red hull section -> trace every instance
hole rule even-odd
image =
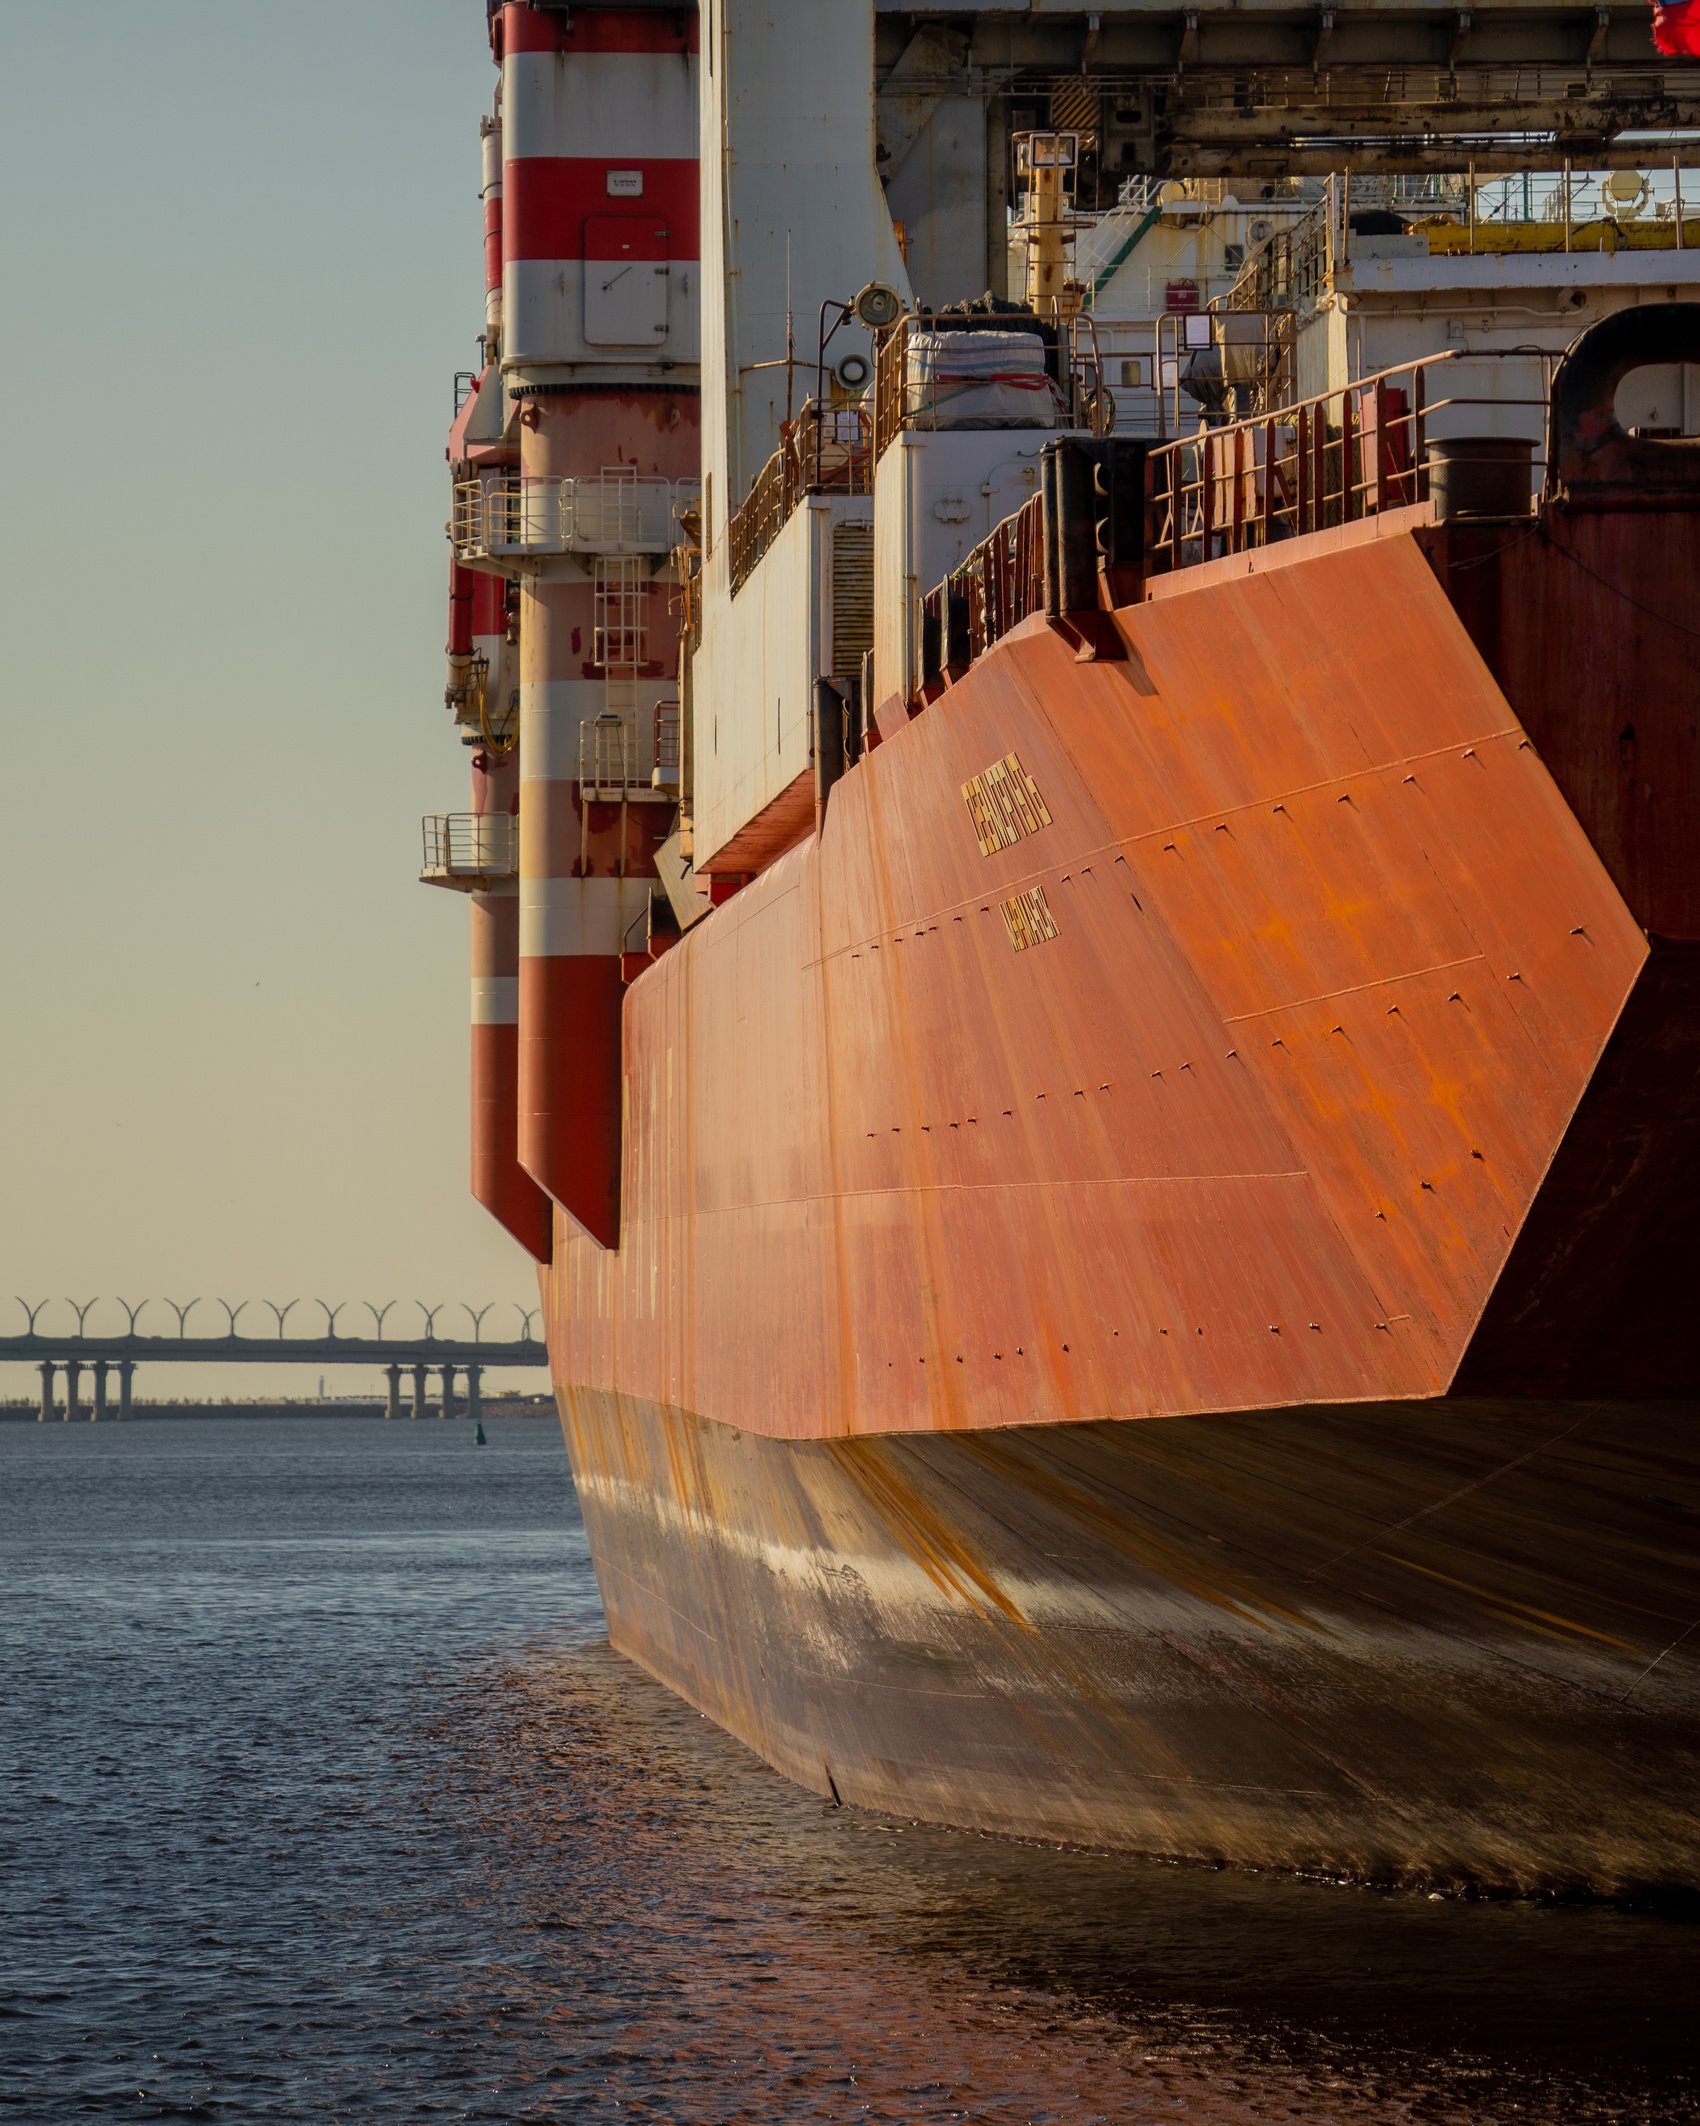
[[[1693,588],[1700,579],[1700,513],[1692,509],[1616,511],[1550,509],[1546,539],[1529,539],[1525,527],[1438,527],[1421,538],[1442,585],[1641,926],[1658,939],[1700,942],[1700,768],[1695,721],[1700,623]]]
[[[515,1025],[474,1025],[471,1038],[470,1095],[472,1122],[470,1175],[472,1196],[538,1261],[546,1263],[550,1256],[552,1204],[520,1166],[516,1158],[518,1031]]]
[[[1700,1256],[1700,806],[1693,585],[1700,580],[1700,513],[1675,506],[1649,480],[1633,498],[1641,506],[1601,507],[1598,484],[1577,483],[1570,502],[1550,505],[1538,540],[1524,526],[1436,527],[1421,538],[1437,575],[1653,948],[1644,972],[1515,1244],[1459,1380],[1474,1393],[1669,1395],[1693,1391],[1696,1371],[1691,1299],[1692,1266]]]
[[[621,971],[618,956],[586,955],[522,959],[519,980],[518,1087],[519,1156],[521,1165],[584,1229],[597,1247],[614,1247],[619,1233],[620,1056]]]
[[[551,1249],[553,1206],[518,1161],[518,1046],[519,906],[516,892],[499,888],[469,895],[472,990],[472,1019],[470,1049],[471,1189],[474,1196],[537,1261],[548,1262]],[[517,759],[485,747],[473,759],[474,804],[481,820],[510,815],[517,804]],[[494,578],[478,577],[475,607],[489,604],[488,591],[503,589]],[[499,604],[485,629],[486,638],[499,630]]]
[[[624,1004],[624,1228],[615,1256],[562,1229],[547,1285],[557,1377],[760,1432],[813,1438],[1438,1396],[1448,1387],[1647,956],[1647,942],[1410,535],[1396,532],[1229,577],[1219,565],[1120,615],[1126,660],[1080,663],[1058,633],[1029,621],[834,789],[824,833],[783,857],[634,984]],[[986,800],[1017,768],[1031,793],[988,834]]]

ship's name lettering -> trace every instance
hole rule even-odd
[[[1035,886],[1002,902],[1001,913],[1013,949],[1021,951],[1056,938],[1059,931],[1047,903],[1043,886]]]
[[[1024,770],[1017,754],[1012,751],[960,787],[983,855],[990,856],[1052,823],[1050,814],[1031,776]]]

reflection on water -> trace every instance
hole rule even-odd
[[[600,1645],[596,1599],[553,1428],[498,1421],[482,1454],[458,1425],[227,1422],[0,1429],[0,1547],[9,1692],[0,1809],[0,2114],[50,2126],[72,2118],[759,2122],[1108,2121],[1494,2121],[1513,2126],[1700,2119],[1691,2022],[1700,1930],[1647,1916],[1475,1906],[1142,1865],[945,1833],[831,1808],[789,1786]]]

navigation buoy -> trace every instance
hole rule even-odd
[[[486,1436],[480,1420],[475,1427],[474,1445],[482,1446],[487,1444]]]

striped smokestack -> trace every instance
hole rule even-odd
[[[464,741],[472,748],[472,830],[463,859],[487,881],[470,895],[470,1180],[473,1196],[541,1263],[551,1256],[551,1203],[520,1164],[518,1148],[518,1032],[519,900],[516,861],[519,767],[517,750],[519,665],[515,592],[505,576],[486,567],[470,568],[456,557],[450,585],[449,698]],[[458,414],[448,451],[457,484],[480,475],[500,482],[516,454],[501,436],[498,360],[502,277],[502,165],[499,115],[483,120],[481,189],[486,271],[486,366],[472,401]],[[478,441],[468,435],[482,417]]]
[[[481,121],[482,171],[481,194],[483,206],[486,304],[486,349],[489,360],[498,359],[502,319],[503,257],[503,161],[502,126],[499,100],[496,114]]]
[[[612,1247],[619,1234],[621,947],[644,951],[654,852],[672,820],[651,786],[657,701],[676,700],[677,646],[665,577],[679,484],[697,473],[695,11],[584,8],[548,14],[510,3],[500,15],[504,165],[503,374],[520,409],[521,513],[536,556],[521,589],[519,1148],[525,1168],[592,1236]]]

